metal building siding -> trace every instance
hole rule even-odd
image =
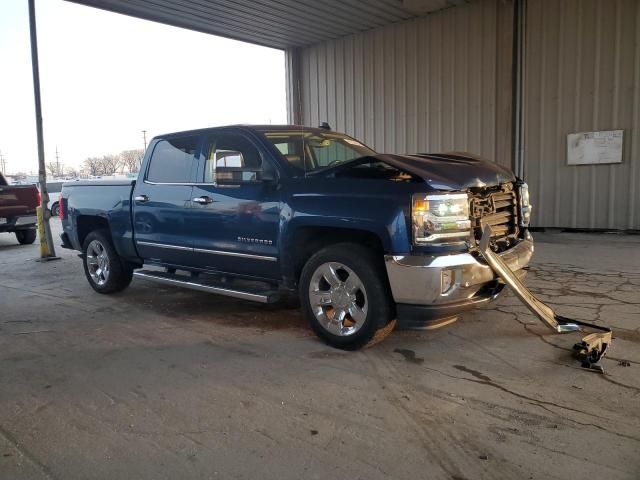
[[[512,31],[512,3],[501,0],[479,0],[464,5],[346,37],[317,44],[300,50],[300,110],[305,124],[314,125],[327,121],[336,129],[353,135],[379,151],[396,153],[461,150],[477,153],[511,167]]]
[[[640,179],[640,1],[634,0],[527,0],[524,119],[525,125],[525,148],[524,165],[525,179],[530,183],[535,206],[533,221],[536,226],[586,228],[639,229],[640,225],[639,187]],[[569,132],[624,129],[623,164],[568,166],[566,156],[566,137]]]

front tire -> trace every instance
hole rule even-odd
[[[394,306],[381,258],[372,251],[359,245],[350,243],[342,243],[326,247],[315,254],[307,261],[302,271],[299,284],[299,295],[303,310],[314,332],[327,343],[333,347],[348,350],[356,350],[374,341],[379,341],[392,331],[394,323]]]
[[[53,204],[51,208],[51,216],[56,217],[60,216],[59,215],[59,205],[57,202]]]
[[[115,293],[124,289],[130,284],[133,274],[133,268],[118,255],[113,246],[108,231],[104,230],[97,230],[88,234],[83,245],[83,263],[85,274],[92,288],[97,292],[103,294]]]
[[[30,229],[26,230],[21,230],[15,231],[15,235],[18,242],[23,245],[32,244],[35,242],[37,235],[35,229]]]

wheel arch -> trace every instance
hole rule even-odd
[[[78,241],[81,247],[82,247],[87,236],[92,232],[98,230],[107,230],[110,239],[112,242],[110,225],[108,219],[104,217],[96,215],[81,215],[76,218],[76,225]]]
[[[329,226],[301,226],[292,231],[288,250],[293,254],[285,256],[287,260],[283,266],[286,285],[291,288],[296,288],[298,284],[303,267],[311,256],[318,251],[330,245],[342,243],[353,243],[367,248],[376,253],[382,263],[386,249],[383,241],[377,233],[364,229]]]

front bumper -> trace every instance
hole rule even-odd
[[[461,253],[451,255],[429,256],[412,255],[402,256],[385,255],[385,264],[393,297],[397,305],[398,319],[402,323],[402,317],[410,317],[413,323],[421,316],[426,320],[449,317],[491,301],[504,286],[500,279],[485,262],[469,253]],[[532,238],[528,232],[526,238],[510,249],[499,254],[500,258],[515,272],[520,276],[524,275],[524,270],[533,255],[534,247]]]

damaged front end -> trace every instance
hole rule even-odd
[[[342,178],[366,174],[370,179],[374,170],[380,178],[395,181],[424,181],[430,189],[412,194],[411,217],[412,244],[414,248],[427,249],[408,255],[386,255],[385,264],[400,323],[413,325],[427,319],[451,319],[460,313],[497,297],[504,285],[508,285],[522,302],[546,325],[557,334],[588,330],[593,332],[574,345],[573,352],[584,368],[604,373],[598,363],[611,347],[612,333],[610,328],[560,316],[531,293],[521,281],[533,250],[532,240],[528,230],[532,207],[529,198],[528,186],[507,169],[487,160],[469,154],[450,153],[446,154],[374,155],[342,163],[323,172]],[[466,247],[468,252],[434,253],[431,247]],[[377,164],[377,169],[358,168],[365,163]]]
[[[490,247],[493,234],[491,225],[485,224],[479,246],[479,251],[492,269],[512,290],[517,297],[546,325],[556,333],[567,333],[588,329],[597,331],[584,337],[581,342],[575,344],[573,348],[575,357],[581,362],[581,366],[604,374],[603,368],[597,364],[610,348],[612,340],[612,330],[607,327],[568,318],[558,315],[547,305],[534,296],[524,285],[517,276],[507,265]]]

